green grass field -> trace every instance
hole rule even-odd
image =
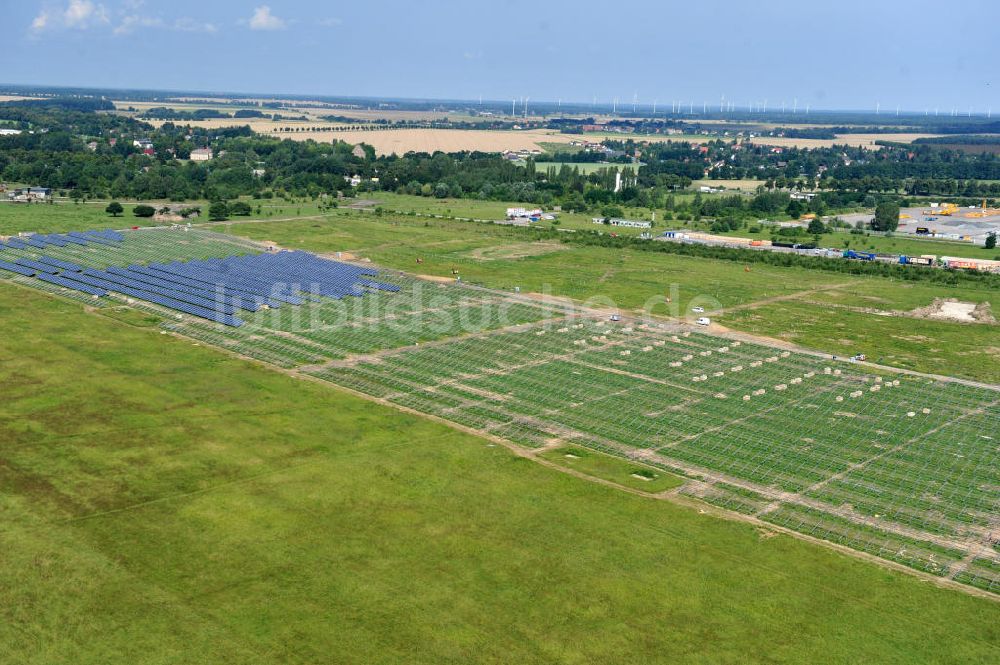
[[[683,481],[678,477],[642,464],[637,464],[597,452],[591,449],[574,446],[565,446],[539,452],[537,457],[548,460],[557,465],[593,477],[610,481],[623,486],[649,493],[661,492],[681,486]]]
[[[560,474],[469,435],[220,354],[187,341],[85,312],[76,304],[0,282],[0,380],[6,388],[2,432],[0,559],[0,643],[8,663],[318,662],[336,655],[337,662],[881,662],[991,662],[998,653],[1000,606],[796,540]]]

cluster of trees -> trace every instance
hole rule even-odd
[[[636,206],[662,210],[664,220],[714,218],[723,226],[775,215],[827,214],[829,210],[899,203],[898,192],[936,192],[950,186],[963,195],[1000,193],[1000,184],[966,179],[911,177],[912,173],[931,170],[984,172],[1000,168],[1000,161],[991,155],[972,156],[920,146],[874,152],[844,147],[806,151],[791,148],[776,154],[768,147],[715,141],[700,146],[678,141],[642,145],[630,139],[608,142],[621,163],[584,173],[571,160],[591,160],[590,153],[559,156],[566,161],[560,168],[538,169],[532,159],[521,165],[489,153],[470,152],[376,156],[371,146],[358,156],[350,144],[289,141],[255,134],[247,127],[208,130],[167,122],[158,129],[135,119],[76,108],[76,99],[64,103],[0,105],[0,120],[41,131],[0,138],[0,178],[51,187],[79,197],[227,201],[243,196],[304,196],[318,198],[320,194],[354,193],[349,176],[361,176],[360,191],[384,190],[432,197],[464,197],[560,206],[567,211],[598,211],[612,207]],[[754,195],[676,197],[676,193],[706,174],[710,177],[755,177],[765,181]],[[186,161],[192,149],[211,145],[218,156],[210,162]],[[145,155],[132,145],[132,138],[152,139],[155,155]],[[893,230],[892,214],[875,215],[877,230]],[[793,190],[820,189],[810,201],[791,198]],[[615,192],[619,167],[623,186]],[[97,139],[96,151],[87,147],[88,140]]]
[[[227,113],[213,109],[196,109],[191,111],[181,110],[165,107],[152,107],[145,111],[140,117],[150,119],[157,119],[177,121],[196,121],[217,118],[227,118],[234,117]]]
[[[768,146],[744,143],[735,151],[727,142],[715,141],[707,144],[708,152],[704,157],[713,165],[707,177],[721,179],[753,178],[774,181],[782,180],[810,182],[821,189],[875,192],[903,192],[915,182],[935,179],[969,181],[1000,179],[1000,157],[991,153],[969,154],[959,150],[942,149],[932,144],[886,144],[878,151],[846,146],[807,149],[783,148],[778,153]]]

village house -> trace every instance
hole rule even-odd
[[[208,161],[214,158],[213,150],[210,148],[199,148],[191,151],[190,156],[190,161]]]

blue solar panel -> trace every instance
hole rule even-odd
[[[0,269],[26,276],[34,276],[37,271],[15,264],[4,261],[0,261]]]
[[[40,256],[38,259],[39,262],[70,271],[76,272],[80,272],[84,270],[82,266],[58,259],[46,256]]]
[[[43,272],[53,274],[57,273],[58,269],[53,266],[24,258],[16,259],[16,263],[22,266],[34,269],[38,272]]]
[[[40,273],[35,276],[41,280],[93,295],[100,296],[107,296],[106,290],[72,280],[56,275],[51,275]]]
[[[242,325],[243,321],[234,316],[239,309],[255,312],[263,306],[300,305],[307,302],[320,302],[325,298],[361,297],[376,291],[391,293],[401,291],[398,285],[377,281],[378,271],[373,268],[330,260],[302,251],[279,252],[147,265],[134,265],[95,270],[65,260],[43,255],[36,259],[19,258],[13,263],[0,261],[0,268],[93,295],[104,295],[108,292],[119,293],[185,313],[234,326]],[[6,245],[0,244],[0,250],[95,244],[109,246],[124,242],[126,236],[116,231],[104,230],[33,236],[27,239],[12,238]]]
[[[69,279],[157,304],[175,310],[238,328],[244,323],[241,319],[210,309],[157,294],[113,283],[107,280],[84,274],[72,273],[65,277]]]
[[[244,299],[241,295],[225,289],[221,291],[195,287],[169,281],[165,279],[115,267],[109,267],[105,272],[134,282],[138,288],[145,288],[141,285],[146,285],[177,292],[200,296],[208,300],[216,300],[221,298],[221,302],[250,311],[258,311],[260,302],[255,302],[249,298]]]
[[[114,246],[118,244],[113,241],[104,237],[90,233],[76,232],[69,232],[67,237],[80,241],[81,244],[86,244],[90,243],[108,246]]]
[[[129,277],[123,277],[105,272],[87,269],[83,272],[86,276],[106,281],[110,284],[151,294],[155,294],[178,301],[192,304],[210,310],[214,310],[227,315],[235,314],[235,308],[231,305],[224,302],[215,300],[209,292],[202,295],[195,295],[136,281]],[[110,290],[121,291],[114,286],[108,286]]]
[[[48,244],[60,247],[65,247],[68,243],[59,236],[55,234],[50,234],[52,235],[37,236],[38,239],[43,241]]]
[[[68,244],[81,245],[87,245],[87,240],[79,238],[71,233],[69,234],[63,234],[58,237],[63,241]]]

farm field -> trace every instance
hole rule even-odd
[[[580,308],[563,301],[482,289],[462,283],[418,280],[397,271],[381,270],[374,279],[392,289],[372,289],[344,299],[314,296],[303,302],[241,314],[242,327],[219,326],[196,317],[168,316],[163,329],[368,395],[376,400],[427,414],[528,449],[546,450],[569,444],[637,461],[687,479],[680,493],[800,533],[842,545],[939,577],[1000,593],[994,534],[1000,503],[991,488],[1000,484],[994,439],[1000,437],[1000,389],[853,365],[825,356],[769,346],[751,338],[704,335],[680,324],[641,318],[609,323],[607,303]],[[96,268],[260,252],[244,240],[200,230],[159,229],[126,233],[120,245],[47,247],[47,257]],[[104,297],[101,307],[129,304],[153,315],[157,306]],[[38,249],[7,249],[4,256],[40,259]],[[46,284],[46,290],[81,297],[77,292]],[[33,277],[14,277],[19,284],[40,285]]]
[[[852,134],[839,134],[833,139],[817,139],[764,136],[754,136],[752,142],[756,144],[778,147],[790,147],[803,149],[828,148],[837,145],[843,145],[866,148],[874,150],[880,149],[880,146],[876,145],[876,141],[889,141],[899,143],[911,143],[917,139],[937,137],[937,134],[911,133],[876,134]]]
[[[692,182],[692,188],[696,190],[701,186],[707,186],[717,188],[721,187],[730,190],[737,190],[745,192],[755,192],[758,187],[765,184],[764,180],[744,179],[735,180],[729,179],[705,179],[703,180],[696,180]]]
[[[338,131],[330,131],[330,128],[344,126],[340,123],[334,123],[325,121],[284,119],[276,120],[261,118],[209,118],[200,120],[174,120],[142,119],[154,127],[159,127],[168,122],[185,126],[198,127],[206,129],[216,129],[249,126],[253,131],[262,135],[282,139],[303,140],[312,139],[319,142],[328,143],[342,134]],[[285,130],[290,127],[292,131]]]
[[[389,662],[458,662],[486,658],[521,662],[702,661],[704,653],[727,660],[911,662],[920,659],[987,663],[995,653],[1000,605],[928,584],[796,539],[595,484],[538,466],[490,442],[323,386],[294,379],[148,328],[125,325],[72,303],[0,281],[0,379],[8,389],[0,431],[4,440],[0,578],[0,641],[10,662],[283,662],[317,662],[336,652],[340,662],[369,662],[374,648]]]
[[[412,129],[394,129],[374,131],[350,131],[320,134],[315,136],[309,132],[297,132],[286,136],[297,140],[313,139],[327,141],[333,138],[353,144],[363,143],[373,146],[377,154],[404,154],[411,151],[432,153],[436,151],[448,152],[473,151],[496,152],[540,149],[540,143],[569,143],[575,136],[547,130],[504,131],[500,130],[470,130],[416,128]]]
[[[360,121],[388,120],[393,121],[426,121],[437,120],[446,117],[454,121],[476,120],[481,118],[458,112],[438,111],[378,110],[349,108],[331,105],[325,102],[296,100],[256,99],[236,100],[240,103],[226,103],[230,100],[220,98],[178,98],[160,102],[145,102],[114,100],[117,109],[122,112],[127,112],[130,107],[141,113],[151,108],[164,107],[179,111],[194,111],[200,109],[211,109],[231,113],[236,110],[243,109],[257,110],[267,113],[283,115],[304,115],[311,119],[317,119],[321,116],[332,115],[354,118]],[[281,102],[286,108],[262,108],[255,102]]]

